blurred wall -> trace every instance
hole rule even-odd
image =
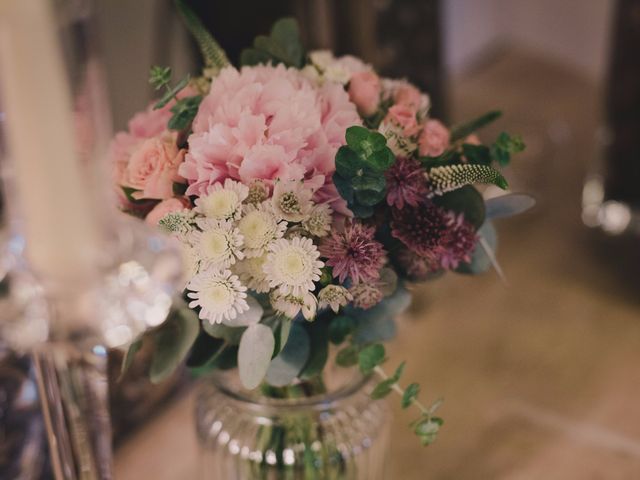
[[[452,73],[458,73],[472,67],[475,63],[505,45],[521,47],[570,65],[597,81],[604,79],[615,0],[443,0],[443,14],[445,49],[445,62]]]

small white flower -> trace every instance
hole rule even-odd
[[[353,296],[345,287],[337,285],[328,285],[320,291],[318,295],[319,307],[322,308],[329,307],[336,313],[338,314],[339,308],[346,305],[353,300]]]
[[[272,307],[277,311],[290,318],[294,318],[301,312],[306,320],[311,321],[315,318],[318,306],[316,297],[311,292],[305,292],[302,296],[288,295],[281,295],[276,292],[272,292],[270,299]]]
[[[193,226],[195,214],[192,210],[186,210],[182,211],[169,213],[159,220],[158,225],[167,232],[172,233],[179,238],[182,238],[190,233],[195,228]]]
[[[313,190],[304,186],[303,181],[288,180],[290,181],[279,181],[275,183],[273,194],[271,201],[274,212],[278,218],[286,220],[290,222],[300,222],[308,218],[313,205],[311,201]]]
[[[196,231],[192,232],[189,238],[197,253],[204,267],[214,267],[218,269],[224,269],[235,263],[237,259],[243,259],[244,255],[241,250],[243,239],[238,229],[233,227],[232,221],[218,221],[205,218],[201,218],[197,220],[198,227],[203,231]]]
[[[245,206],[245,214],[238,223],[238,228],[244,239],[245,253],[247,257],[257,257],[263,255],[271,242],[282,237],[286,229],[286,222],[279,222],[267,203],[263,203],[258,206],[251,205]]]
[[[213,185],[209,190],[207,194],[195,200],[196,207],[195,210],[207,217],[218,220],[225,220],[230,219],[237,220],[240,216],[242,212],[242,203],[248,195],[249,191],[248,187],[240,183],[227,178],[223,184],[219,182]]]
[[[401,127],[391,122],[385,122],[383,121],[378,128],[379,133],[385,136],[387,140],[387,145],[396,156],[400,156],[407,157],[412,155],[417,150],[418,146],[416,139],[404,135]]]
[[[263,268],[267,256],[265,254],[259,257],[246,258],[243,260],[238,262],[234,265],[233,270],[239,277],[243,283],[250,289],[258,293],[267,293],[270,289],[269,282]]]
[[[350,292],[353,296],[353,303],[355,307],[362,309],[368,309],[376,305],[382,300],[384,296],[378,284],[374,283],[361,283],[354,285],[350,288]]]
[[[238,277],[227,270],[220,272],[210,268],[197,274],[187,285],[188,292],[187,296],[192,300],[189,304],[190,308],[200,307],[199,318],[208,320],[212,324],[233,320],[240,314],[249,310],[249,306],[246,300],[246,287],[242,285]]]
[[[319,204],[314,206],[308,218],[303,221],[302,225],[307,232],[317,237],[323,237],[330,233],[332,221],[332,210],[328,204],[324,203],[325,204]]]
[[[319,251],[310,238],[296,237],[292,239],[280,239],[272,243],[269,247],[269,253],[263,269],[269,281],[270,287],[277,288],[280,294],[287,295],[301,296],[307,291],[312,291],[315,287],[314,282],[319,280],[321,275],[320,269],[325,265],[319,259]]]
[[[260,179],[255,179],[249,186],[248,195],[245,200],[245,203],[257,205],[261,203],[265,200],[269,198],[270,193],[270,189],[268,185],[264,181]]]

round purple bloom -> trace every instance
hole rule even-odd
[[[385,174],[387,183],[387,201],[388,205],[401,209],[407,204],[415,207],[426,198],[428,191],[426,178],[424,169],[418,160],[411,158],[403,158],[401,156]]]
[[[386,253],[381,243],[374,239],[375,227],[368,226],[355,222],[350,224],[346,224],[344,230],[340,232],[335,231],[321,243],[319,249],[322,257],[326,258],[326,265],[333,267],[333,274],[342,284],[348,277],[354,284],[379,279],[380,270],[386,262]]]

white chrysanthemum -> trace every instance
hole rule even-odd
[[[280,222],[276,217],[267,203],[263,203],[258,206],[249,205],[245,207],[245,214],[238,223],[238,228],[244,239],[244,252],[247,257],[257,257],[263,255],[271,242],[282,237],[286,229],[286,222]]]
[[[318,295],[319,307],[321,308],[330,307],[336,314],[341,307],[346,305],[353,300],[353,296],[345,287],[337,285],[328,285],[319,291]]]
[[[223,184],[219,182],[213,185],[209,190],[207,194],[195,200],[196,211],[210,218],[218,220],[236,219],[240,218],[242,211],[242,203],[248,195],[249,191],[248,187],[240,183],[227,178]]]
[[[189,239],[196,251],[204,267],[214,267],[218,269],[224,269],[235,263],[237,259],[243,259],[244,255],[241,250],[243,242],[243,238],[238,229],[233,227],[232,221],[219,221],[203,218],[197,220],[198,227],[203,231],[194,231],[190,234]]]
[[[199,318],[208,320],[211,324],[222,323],[227,320],[233,320],[240,314],[249,310],[249,306],[246,300],[246,287],[242,285],[238,277],[228,270],[220,272],[210,268],[197,274],[187,285],[188,292],[187,296],[192,300],[189,304],[190,308],[200,307]]]
[[[319,251],[310,238],[296,237],[292,239],[280,239],[272,243],[269,247],[269,253],[263,268],[272,289],[277,287],[280,294],[287,295],[301,296],[307,291],[312,291],[315,287],[314,282],[319,280],[321,275],[320,269],[325,265],[319,259]]]
[[[259,257],[246,258],[243,260],[238,262],[234,265],[233,270],[240,278],[241,281],[250,289],[258,293],[267,293],[270,289],[269,282],[266,275],[263,270],[263,267],[266,260],[266,254]]]
[[[286,220],[290,222],[300,222],[306,219],[309,215],[313,206],[311,199],[314,192],[309,188],[304,186],[304,182],[292,180],[293,181],[279,181],[275,183],[273,194],[271,201],[274,212],[278,218]]]
[[[306,320],[311,321],[315,318],[318,306],[316,297],[311,292],[305,292],[302,296],[288,295],[281,295],[274,291],[270,296],[270,301],[273,308],[278,312],[290,318],[294,318],[301,312]]]
[[[324,203],[325,204],[319,204],[314,206],[308,218],[303,221],[302,225],[304,229],[312,235],[319,237],[324,237],[330,232],[332,221],[332,210],[328,204]]]

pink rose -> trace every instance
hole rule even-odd
[[[414,135],[420,130],[417,121],[415,108],[402,104],[397,104],[389,108],[387,115],[384,120],[385,123],[391,123],[400,127],[404,136],[409,137]]]
[[[412,108],[416,110],[420,108],[422,104],[422,95],[420,91],[414,86],[408,83],[400,86],[395,93],[394,100],[396,104],[405,105]]]
[[[438,120],[431,119],[426,122],[419,138],[419,151],[420,155],[425,156],[436,157],[441,155],[445,151],[449,144],[450,138],[450,134],[447,128]]]
[[[147,223],[153,226],[157,225],[160,220],[165,216],[170,213],[182,211],[190,205],[186,198],[169,198],[158,203],[148,214],[145,219]]]
[[[173,183],[183,181],[178,174],[178,168],[184,159],[185,151],[177,147],[175,134],[167,134],[145,140],[132,154],[124,174],[124,185],[139,190],[131,195],[137,199],[166,199],[173,196]]]
[[[379,77],[374,73],[370,71],[357,72],[351,77],[348,91],[350,99],[357,107],[360,113],[364,116],[372,116],[376,111],[380,102],[381,85]]]

